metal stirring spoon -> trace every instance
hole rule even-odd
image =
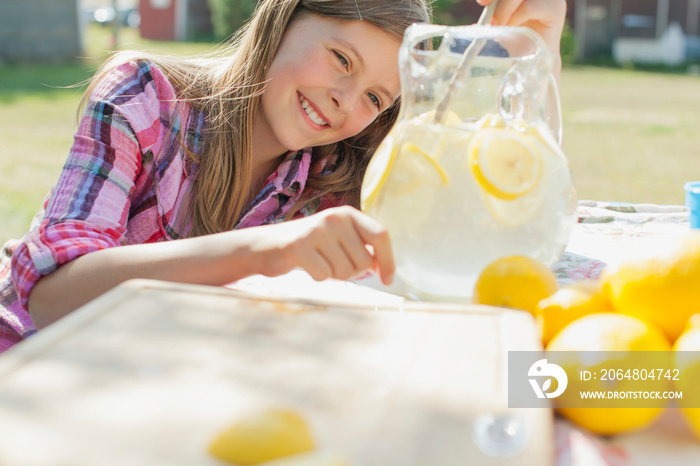
[[[457,90],[456,83],[462,79],[468,72],[473,60],[481,51],[487,43],[487,39],[479,38],[475,38],[467,47],[448,85],[447,91],[439,103],[436,112],[434,120],[437,123],[442,123],[456,96]],[[493,16],[498,0],[493,0],[490,4],[485,7],[479,19],[476,24],[481,26],[489,24]]]

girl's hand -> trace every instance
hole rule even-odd
[[[356,277],[369,270],[373,270],[379,274],[383,283],[388,284],[392,282],[395,269],[394,260],[388,233],[384,227],[372,218],[351,207],[345,206],[325,210],[317,214],[305,218],[263,227],[266,231],[252,248],[261,254],[260,273],[267,276],[277,276],[288,272],[295,268],[303,268],[316,280],[322,280],[327,278],[348,279]]]
[[[567,5],[566,0],[499,0],[491,25],[522,26],[531,28],[543,38],[552,53],[559,55],[561,37],[566,17]],[[494,0],[476,0],[480,5],[485,6]]]

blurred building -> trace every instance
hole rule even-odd
[[[577,61],[584,61],[600,56],[611,56],[618,62],[658,63],[670,65],[676,65],[686,61],[700,59],[700,0],[567,0],[567,21],[574,34],[576,49],[575,53]],[[471,24],[477,20],[483,8],[473,1],[457,1],[450,6],[448,18],[461,24]]]
[[[139,0],[140,22],[140,33],[143,38],[155,40],[192,40],[201,35],[211,34],[212,28],[207,0]]]
[[[138,5],[138,0],[80,0],[80,7],[82,14],[84,23],[99,23],[105,25],[113,25],[115,20],[118,20],[119,26],[138,27],[140,20]]]
[[[700,59],[700,0],[568,0],[568,16],[576,38],[576,59],[581,61],[601,55],[611,56],[618,62],[656,63],[670,65],[677,65],[686,61]]]
[[[0,0],[0,63],[15,62],[33,62],[56,63],[75,61],[82,55],[82,44],[80,34],[78,0]]]

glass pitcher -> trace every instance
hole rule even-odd
[[[406,31],[399,55],[402,106],[398,120],[371,160],[362,184],[362,209],[388,228],[394,250],[398,275],[411,298],[423,300],[470,301],[478,274],[492,261],[508,255],[527,255],[551,266],[561,257],[575,223],[576,198],[567,161],[561,149],[561,113],[556,82],[551,76],[552,56],[542,39],[532,30],[522,27],[476,26],[447,26],[415,24]],[[448,112],[436,112],[447,94],[450,82],[466,49],[473,42],[481,48],[479,53],[464,69],[466,74],[456,82]]]

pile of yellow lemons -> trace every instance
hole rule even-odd
[[[575,351],[579,354],[584,351],[673,351],[675,368],[679,373],[671,388],[683,393],[684,399],[678,401],[691,427],[700,439],[700,346],[700,232],[693,231],[684,236],[676,247],[642,257],[631,257],[617,264],[606,267],[599,279],[579,282],[558,287],[553,271],[535,260],[524,256],[510,256],[499,259],[483,270],[474,288],[474,303],[509,307],[528,311],[534,316],[540,327],[543,346],[547,351]],[[664,407],[636,408],[559,408],[558,412],[573,422],[599,434],[612,435],[642,428],[658,416]],[[587,362],[573,360],[566,372],[576,374]]]

